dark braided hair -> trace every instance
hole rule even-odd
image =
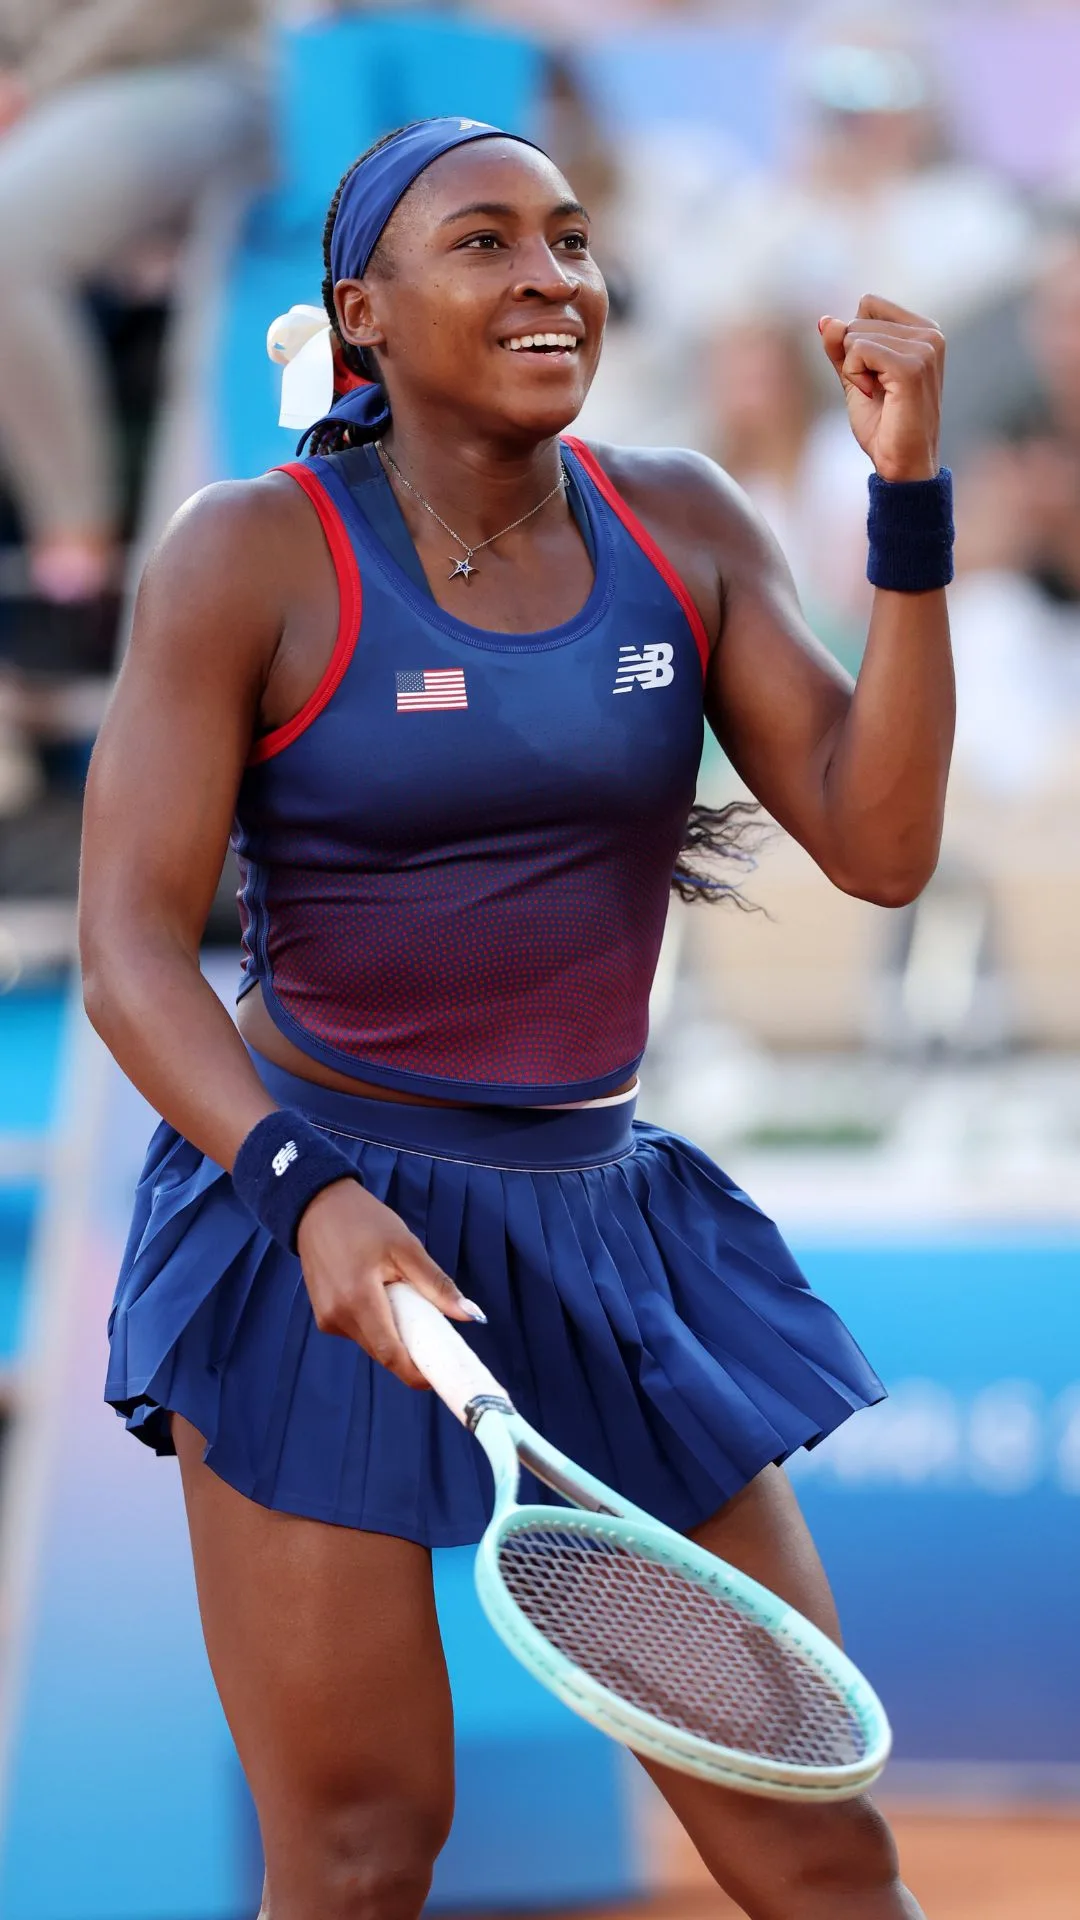
[[[681,850],[672,874],[671,888],[685,902],[730,901],[745,912],[761,910],[743,895],[738,885],[707,867],[703,870],[689,860],[691,854],[704,855],[707,862],[717,861],[732,862],[748,873],[756,868],[758,852],[770,834],[772,828],[761,818],[761,808],[756,801],[739,799],[717,809],[698,802],[691,808]]]
[[[375,153],[420,122],[413,122],[384,134],[351,164],[338,183],[328,209],[323,232],[324,277],[322,284],[322,298],[338,347],[341,360],[348,370],[367,380],[380,383],[380,375],[376,357],[370,350],[357,347],[344,340],[341,332],[335,303],[331,256],[332,241],[338,210],[343,192],[352,174]],[[347,422],[338,427],[329,428],[320,437],[320,451],[326,453],[342,450],[349,443]],[[384,235],[380,235],[368,264],[368,269],[387,271],[390,261]]]
[[[760,819],[761,810],[756,802],[737,800],[719,808],[696,803],[690,810],[682,848],[672,874],[671,888],[685,902],[731,901],[744,910],[755,910],[733,881],[691,862],[690,855],[705,857],[706,862],[731,862],[749,872],[756,866],[756,855],[769,830]],[[351,164],[339,182],[328,208],[323,235],[324,275],[321,294],[344,366],[364,379],[380,382],[380,374],[375,354],[343,340],[335,303],[331,259],[332,238],[342,193],[352,174],[372,155],[419,121],[384,134]],[[348,424],[326,429],[320,438],[319,453],[339,452],[348,445]],[[384,238],[381,234],[368,265],[386,273],[390,264]]]

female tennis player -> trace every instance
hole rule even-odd
[[[562,434],[582,406],[601,348],[607,303],[584,211],[551,161],[527,141],[469,121],[435,119],[392,134],[347,174],[327,220],[327,303],[352,386],[307,437],[308,457],[262,479],[212,487],[183,509],[146,570],[132,642],[94,760],[88,797],[82,921],[87,1009],[118,1061],[164,1119],[150,1147],[111,1325],[110,1401],[157,1452],[180,1455],[209,1658],[262,1822],[268,1920],[412,1920],[452,1818],[451,1710],[432,1597],[430,1548],[480,1538],[491,1485],[479,1448],[423,1384],[395,1330],[385,1286],[402,1277],[454,1319],[545,1437],[635,1502],[759,1578],[835,1636],[834,1603],[780,1463],[883,1394],[881,1384],[832,1310],[812,1294],[775,1228],[697,1147],[632,1118],[651,981],[672,884],[694,885],[684,856],[705,718],[758,798],[844,891],[891,906],[914,898],[935,866],[954,713],[946,609],[952,516],[937,449],[943,343],[933,324],[877,298],[820,327],[859,441],[872,458],[870,572],[879,592],[855,689],[806,630],[783,559],[737,489],[699,455],[586,446]],[[656,1779],[714,1874],[754,1920],[888,1920],[914,1914],[885,1824],[866,1801],[802,1808],[746,1797],[657,1768]],[[199,973],[199,940],[234,820],[245,952],[237,1027]],[[726,829],[698,813],[688,840]]]

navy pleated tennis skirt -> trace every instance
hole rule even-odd
[[[489,1319],[464,1333],[528,1419],[569,1456],[672,1526],[686,1531],[707,1518],[766,1466],[819,1441],[857,1410],[884,1397],[883,1387],[838,1316],[812,1292],[773,1223],[699,1150],[681,1137],[633,1119],[633,1104],[562,1110],[422,1107],[328,1091],[252,1057],[273,1098],[327,1130],[355,1161],[366,1188],[398,1213]],[[491,1512],[491,1477],[482,1451],[433,1394],[409,1390],[348,1339],[316,1329],[298,1259],[281,1250],[236,1197],[229,1175],[164,1123],[149,1147],[112,1314],[106,1397],[137,1436],[161,1453],[172,1453],[168,1413],[180,1413],[205,1436],[207,1464],[239,1492],[270,1508],[440,1547],[477,1541]],[[524,1498],[555,1498],[529,1478]]]

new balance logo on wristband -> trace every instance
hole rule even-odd
[[[233,1185],[237,1196],[272,1237],[291,1254],[297,1253],[297,1232],[306,1206],[326,1186],[348,1178],[362,1183],[359,1171],[348,1157],[298,1111],[278,1108],[257,1122],[241,1144],[233,1166]]]

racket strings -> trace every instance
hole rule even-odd
[[[502,1537],[498,1564],[508,1592],[531,1624],[577,1669],[631,1706],[687,1734],[737,1752],[786,1764],[820,1768],[857,1763],[868,1751],[863,1729],[838,1687],[801,1652],[740,1611],[722,1593],[622,1539],[533,1522]]]

